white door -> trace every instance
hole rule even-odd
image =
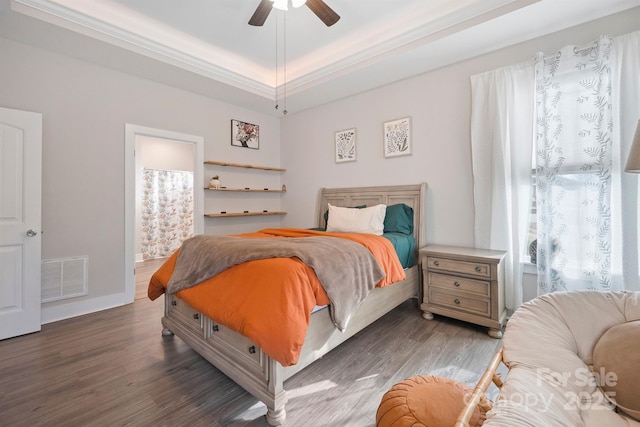
[[[41,325],[41,175],[42,151],[42,114],[0,108],[0,339],[40,331]]]

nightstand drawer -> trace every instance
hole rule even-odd
[[[490,300],[486,299],[479,299],[457,295],[453,293],[432,289],[429,290],[429,303],[469,313],[486,317],[490,317],[491,313]]]
[[[472,279],[437,273],[428,273],[428,282],[430,288],[439,288],[448,292],[453,292],[457,291],[470,293],[481,297],[488,298],[490,297],[490,282]]]
[[[431,270],[434,269],[452,272],[459,274],[463,274],[486,278],[491,278],[491,264],[463,261],[429,256],[427,259],[427,268]]]

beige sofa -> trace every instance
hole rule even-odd
[[[625,323],[640,319],[640,292],[608,292],[582,291],[547,294],[522,305],[508,321],[503,341],[502,361],[509,369],[497,399],[487,414],[486,427],[552,426],[592,426],[602,427],[631,426],[640,427],[640,422],[616,409],[598,385],[592,372],[594,346],[609,329],[620,324],[639,326],[637,322]],[[635,378],[639,370],[640,340],[630,342],[633,350],[622,357],[636,366],[626,366],[622,371],[629,369],[630,378]],[[485,374],[484,389],[476,392],[483,393],[493,377],[497,383],[502,382],[489,371]],[[605,381],[610,374],[601,369],[598,375]],[[632,399],[634,408],[640,402],[636,393]],[[632,389],[637,392],[638,386],[632,385]],[[497,364],[494,359],[494,373]],[[634,412],[636,419],[640,412]]]

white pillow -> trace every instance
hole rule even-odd
[[[326,231],[331,232],[348,232],[365,233],[379,235],[383,235],[384,221],[386,213],[386,205],[382,204],[377,205],[360,209],[339,207],[329,204],[329,212]]]

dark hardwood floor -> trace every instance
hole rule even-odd
[[[161,337],[160,319],[163,313],[162,300],[150,301],[145,298],[125,306],[45,325],[41,332],[0,341],[0,426],[266,426],[264,405],[230,380],[176,337]],[[376,409],[383,394],[394,384],[411,376],[429,374],[453,378],[473,386],[502,342],[487,336],[485,328],[441,317],[429,322],[422,318],[416,300],[409,300],[345,343],[286,382],[289,397],[286,426],[303,427],[326,426],[374,426]]]
[[[135,296],[135,300],[147,298],[147,286],[151,277],[156,270],[165,262],[167,258],[160,258],[156,259],[153,259],[135,263],[135,283],[136,289]]]

